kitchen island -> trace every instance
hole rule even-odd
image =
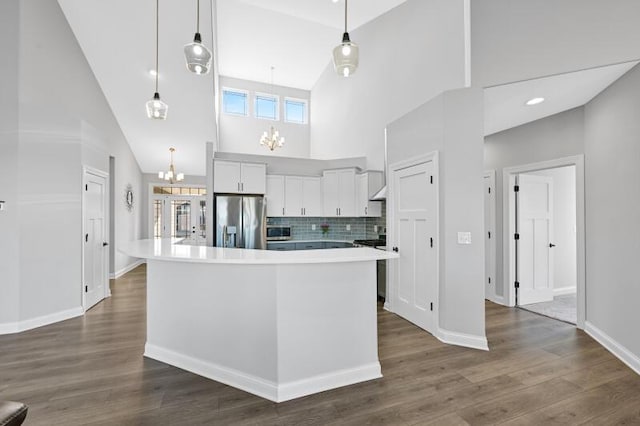
[[[338,387],[382,377],[377,346],[376,260],[397,258],[397,254],[369,248],[353,248],[295,251],[271,251],[180,245],[167,239],[134,241],[122,250],[126,255],[147,259],[147,338],[144,355],[274,401],[280,402]]]

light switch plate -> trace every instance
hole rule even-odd
[[[4,211],[5,209],[5,201],[0,201],[0,211]]]
[[[458,244],[465,245],[470,245],[472,242],[471,236],[471,232],[458,232],[457,238],[458,240]]]
[[[314,224],[311,225],[311,230],[314,231],[316,230],[316,225]]]

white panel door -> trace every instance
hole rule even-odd
[[[266,192],[267,214],[268,217],[281,217],[285,215],[285,177],[276,175],[267,175],[266,180]]]
[[[108,252],[106,238],[106,178],[85,171],[84,212],[84,228],[85,232],[83,252],[84,298],[84,309],[87,310],[105,298],[108,281]]]
[[[495,230],[493,230],[495,214],[495,190],[492,186],[493,184],[491,176],[484,176],[484,214],[485,234],[484,238],[485,242],[485,298],[493,301],[496,295],[495,290],[496,283],[495,272],[496,268],[495,255]]]
[[[520,174],[518,178],[519,190],[517,200],[517,230],[519,237],[517,244],[517,259],[519,290],[519,305],[543,302],[553,300],[553,258],[550,254],[550,245],[553,240],[553,181],[551,177]]]
[[[285,179],[285,213],[287,217],[299,217],[304,215],[303,210],[303,202],[304,180],[302,177],[292,176],[287,176]]]
[[[392,306],[394,312],[429,332],[434,332],[434,320],[437,291],[437,271],[436,238],[437,234],[436,221],[436,196],[435,185],[431,183],[431,177],[434,173],[434,162],[431,161],[393,172],[393,195],[394,223],[394,247],[397,247],[400,257],[394,269],[395,273]]]
[[[319,217],[323,216],[322,186],[320,177],[304,177],[303,194],[303,204],[305,216],[314,217]]]
[[[214,163],[214,193],[237,193],[241,192],[240,186],[241,184],[241,164],[237,162],[217,160]]]
[[[245,194],[265,194],[266,190],[266,164],[241,163],[241,192]]]

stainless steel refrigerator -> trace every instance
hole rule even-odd
[[[215,197],[216,219],[216,247],[229,247],[253,249],[266,249],[266,204],[263,196],[247,196],[219,195]]]

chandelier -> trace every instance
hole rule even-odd
[[[165,172],[161,171],[158,173],[158,177],[167,181],[171,184],[184,180],[184,173],[177,173],[176,175],[175,168],[173,162],[173,153],[175,152],[175,148],[169,148],[170,154],[170,162],[169,171]]]
[[[284,137],[280,137],[278,129],[277,131],[272,125],[269,130],[269,132],[265,131],[262,136],[260,140],[260,145],[267,147],[270,151],[274,151],[275,148],[283,147],[285,141]]]
[[[285,141],[284,137],[281,137],[278,130],[275,129],[273,125],[271,125],[268,132],[266,130],[263,134],[260,140],[260,145],[267,147],[270,151],[274,151],[276,148],[280,148],[284,146]],[[271,66],[271,91],[273,95],[275,95],[273,79],[274,72],[274,68],[275,67]]]

